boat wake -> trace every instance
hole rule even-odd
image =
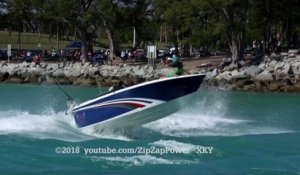
[[[99,162],[105,168],[108,164],[110,167],[121,168],[126,168],[136,166],[140,166],[160,164],[194,164],[199,163],[200,159],[199,160],[199,155],[196,154],[197,149],[201,145],[195,145],[188,143],[181,142],[174,140],[160,140],[150,143],[148,143],[147,147],[154,147],[159,149],[164,148],[168,148],[178,152],[180,151],[175,159],[172,155],[172,153],[158,154],[148,153],[150,154],[139,154],[131,156],[126,155],[124,156],[120,155],[116,156],[86,156],[93,162]],[[195,154],[198,156],[191,157],[190,154]]]
[[[79,130],[76,125],[74,119],[71,115],[65,115],[65,112],[56,112],[52,109],[47,109],[41,114],[32,114],[27,111],[16,110],[0,111],[0,135],[5,135],[12,134],[42,139],[54,139],[66,141],[77,142],[94,139],[103,138],[123,140],[135,140],[135,138],[145,138],[145,135],[149,136],[148,131],[151,131],[150,138],[154,130],[156,133],[168,136],[183,137],[212,136],[233,136],[250,135],[273,134],[277,134],[295,132],[295,131],[284,128],[276,127],[281,125],[279,123],[273,126],[269,126],[261,124],[254,120],[250,120],[242,117],[238,118],[232,118],[227,115],[226,98],[220,98],[217,96],[207,95],[203,98],[200,98],[187,107],[185,104],[185,107],[176,113],[156,121],[144,125],[137,130],[119,130],[115,131],[113,130],[101,132],[100,133],[88,128]]]
[[[239,119],[235,119],[225,118],[218,116],[203,115],[195,114],[188,114],[179,112],[166,118],[144,125],[145,127],[153,130],[159,132],[164,135],[180,137],[185,137],[208,136],[234,136],[249,135],[272,134],[276,134],[294,132],[289,130],[271,127],[261,126],[256,126],[254,121],[245,120]]]
[[[63,112],[56,113],[53,111],[48,111],[43,114],[31,114],[26,111],[22,111],[15,110],[11,111],[0,111],[0,135],[7,135],[11,134],[25,136],[42,139],[55,139],[69,141],[79,141],[83,140],[92,139],[91,136],[86,135],[81,133],[76,129],[75,124],[72,119]]]
[[[66,115],[64,111],[58,112],[53,111],[55,110],[48,110],[42,114],[32,114],[27,111],[13,110],[9,111],[0,111],[0,135],[16,135],[30,137],[40,139],[53,139],[72,142],[79,142],[93,139],[102,138],[114,139],[123,140],[132,140],[124,132],[116,131],[97,133],[91,130],[79,130],[76,125],[72,115]]]
[[[164,135],[170,136],[181,137],[213,136],[235,136],[250,135],[273,134],[277,134],[294,132],[295,131],[273,126],[269,126],[262,124],[258,124],[258,121],[250,119],[250,120],[243,117],[237,118],[230,117],[227,113],[226,98],[219,98],[218,96],[210,94],[199,100],[195,102],[189,106],[165,118],[143,125],[145,127],[158,132]],[[280,124],[276,125],[280,127]]]
[[[177,165],[186,164],[192,164],[196,163],[195,161],[187,160],[178,160],[162,158],[157,156],[151,155],[137,155],[135,156],[127,156],[121,157],[123,156],[107,157],[96,156],[86,157],[89,159],[93,162],[99,162],[103,169],[104,168],[110,167],[121,168],[127,168],[135,166],[155,165],[156,164],[173,164]]]

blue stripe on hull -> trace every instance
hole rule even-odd
[[[114,117],[130,111],[131,111],[131,109],[122,107],[107,107],[103,108],[94,108],[86,110],[76,112],[74,116],[75,120],[76,123],[78,127],[82,127],[96,123],[101,122]]]

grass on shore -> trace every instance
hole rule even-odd
[[[39,49],[38,46],[39,41],[41,44],[41,49],[43,50],[48,49],[48,50],[52,48],[52,47],[56,48],[56,39],[52,37],[50,38],[48,34],[42,34],[41,33],[40,38],[38,33],[21,33],[21,48],[24,49]],[[7,44],[11,44],[12,46],[12,48],[17,49],[18,47],[18,32],[11,32],[11,34],[10,35],[8,31],[0,31],[0,48],[7,48]],[[59,43],[59,48],[63,48],[66,44],[70,42],[71,41],[65,40],[60,40]]]
[[[56,48],[56,40],[55,36],[49,38],[49,34],[40,34],[40,37],[38,33],[30,33],[22,32],[21,35],[21,46],[19,46],[23,49],[33,49],[50,50],[53,48],[51,47]],[[0,31],[0,49],[5,49],[7,48],[7,44],[11,44],[13,49],[17,49],[18,47],[18,32],[12,32],[9,35],[9,31]],[[108,41],[105,37],[103,38],[97,38],[96,40],[97,46],[104,48],[108,48]],[[74,40],[74,37],[70,37],[69,40],[65,39],[63,40],[59,40],[59,49],[61,49],[65,47],[69,42]],[[158,49],[159,48],[163,48],[168,44],[160,42],[157,42],[153,44],[148,44],[151,45],[156,45]],[[122,42],[121,47],[126,48],[130,48],[132,45],[129,43],[123,43]],[[41,43],[41,48],[38,47],[38,43]]]

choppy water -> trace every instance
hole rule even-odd
[[[189,105],[172,115],[155,122],[126,131],[114,133],[98,134],[91,131],[79,131],[70,115],[65,115],[65,107],[66,99],[60,90],[55,86],[15,85],[0,84],[0,174],[65,174],[69,173],[76,174],[235,174],[260,175],[264,174],[277,175],[300,174],[300,94],[270,93],[247,93],[210,90],[201,90],[194,95],[192,99],[186,101]],[[90,88],[66,86],[63,88],[80,102],[93,97],[100,93],[98,88]],[[127,151],[127,153],[108,153],[112,149]],[[211,153],[200,149],[213,148]],[[159,151],[145,154],[146,150]],[[138,152],[129,152],[131,149]],[[170,152],[163,153],[166,149]]]

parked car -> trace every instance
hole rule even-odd
[[[6,50],[0,50],[0,60],[4,60],[7,59],[7,55]]]
[[[137,62],[147,62],[147,59],[146,54],[144,50],[145,49],[138,49],[135,51],[135,55],[134,55],[136,63]]]
[[[175,52],[175,47],[172,47],[168,50],[170,50],[169,52],[172,56]],[[178,51],[180,51],[180,47],[178,47]]]
[[[60,51],[52,51],[48,53],[46,59],[47,57],[47,61],[59,61],[60,57],[61,59],[61,55]]]
[[[22,61],[31,62],[33,61],[33,57],[40,53],[40,51],[38,50],[27,50],[26,55],[26,56],[22,58]]]
[[[101,52],[95,52],[92,57],[90,61],[91,61],[92,64],[98,63],[102,64],[106,63],[104,62],[107,61],[107,57],[108,58],[105,53]]]
[[[169,54],[168,50],[165,50],[161,49],[163,50],[158,50],[157,53],[157,58],[159,59],[169,56]]]
[[[196,50],[194,54],[196,58],[204,57],[208,57],[212,55],[211,54],[209,51],[206,51]]]

